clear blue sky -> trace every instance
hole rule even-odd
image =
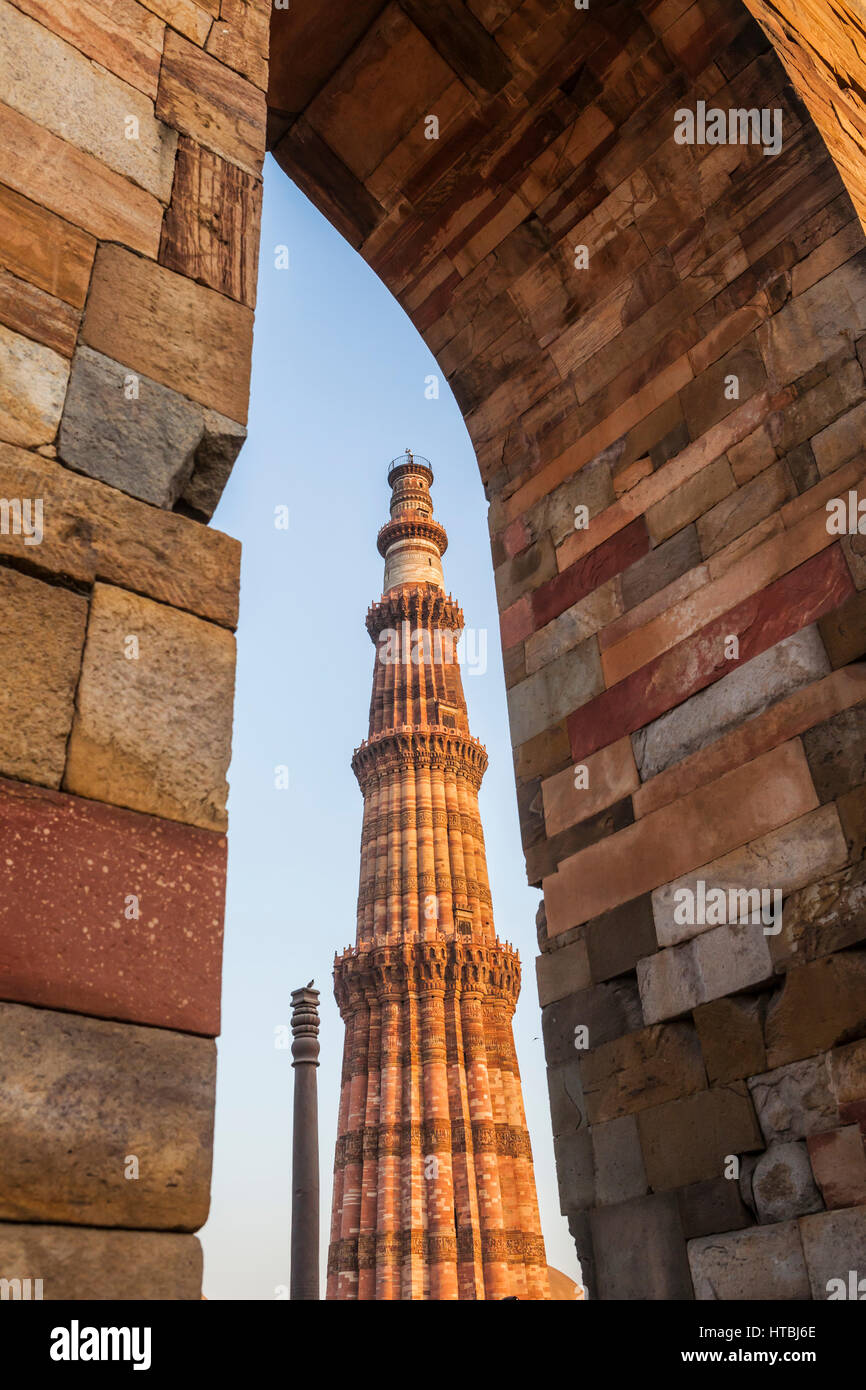
[[[343,1029],[332,995],[332,955],[354,940],[362,798],[349,764],[353,750],[366,735],[374,653],[363,623],[367,608],[382,592],[383,563],[374,546],[378,528],[388,517],[387,461],[408,446],[432,460],[436,515],[449,531],[445,584],[462,604],[468,626],[488,631],[487,672],[463,676],[472,731],[486,744],[490,763],[480,796],[497,933],[519,947],[523,964],[523,990],[514,1023],[549,1262],[577,1277],[575,1249],[558,1205],[534,968],[537,892],[526,886],[516,807],[485,501],[473,450],[459,411],[434,360],[404,312],[364,262],[267,157],[249,435],[212,524],[243,541],[237,683],[230,799],[229,865],[212,1207],[204,1232],[205,1294],[212,1299],[271,1299],[288,1278],[292,1077],[289,1052],[274,1048],[275,1029],[288,1021],[290,993],[313,977],[321,993],[320,1142],[322,1177],[322,1257],[326,1258]],[[425,377],[440,375],[440,399],[425,399]],[[275,789],[274,768],[289,767],[289,789]],[[289,530],[274,528],[278,506],[289,507]],[[289,269],[276,269],[275,247],[289,250]]]

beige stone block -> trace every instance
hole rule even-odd
[[[216,831],[226,829],[226,773],[230,759],[235,653],[234,637],[223,629],[124,590],[97,583],[94,590],[73,728],[69,743],[64,789],[79,795]]]
[[[647,1024],[678,1016],[701,1004],[761,983],[772,977],[774,964],[761,926],[749,923],[717,926],[683,944],[667,948],[637,962],[637,974],[644,1017]]]
[[[841,1280],[847,1297],[851,1297],[850,1271],[855,1271],[855,1281],[858,1291],[858,1301],[863,1299],[864,1287],[862,1283],[866,1266],[866,1205],[844,1210],[820,1213],[802,1217],[798,1223],[811,1287],[812,1299],[827,1300],[831,1291],[838,1292],[838,1284],[834,1290],[828,1287],[831,1280]]]
[[[162,19],[174,29],[198,45],[204,45],[212,25],[214,18],[218,17],[220,8],[219,0],[203,0],[203,4],[198,4],[193,0],[142,0],[146,8]]]
[[[658,544],[707,511],[735,490],[736,485],[727,458],[723,456],[715,460],[689,480],[685,481],[665,498],[649,508],[646,514],[647,525],[654,544]]]
[[[831,1089],[827,1056],[820,1056],[780,1067],[749,1079],[748,1084],[766,1141],[800,1139],[838,1125],[838,1103]]]
[[[688,1241],[688,1256],[697,1300],[806,1301],[810,1299],[810,1287],[797,1222],[789,1221],[780,1224],[730,1232]]]
[[[546,952],[536,958],[536,969],[539,1004],[543,1007],[548,1004],[560,1000],[573,993],[587,989],[592,984],[585,940],[581,939],[553,952]]]
[[[649,1027],[623,1036],[588,1052],[581,1060],[581,1074],[589,1121],[593,1125],[701,1090],[706,1087],[706,1076],[697,1035],[689,1022]]]
[[[49,348],[20,335],[0,324],[0,439],[14,444],[32,446],[50,443],[56,434],[64,402],[70,367],[68,359]]]
[[[835,805],[821,806],[804,816],[653,892],[652,903],[658,941],[661,946],[673,945],[710,930],[714,923],[681,922],[674,919],[684,915],[685,891],[697,896],[697,881],[704,881],[706,894],[718,888],[726,893],[729,920],[754,920],[754,898],[747,900],[741,894],[756,890],[768,890],[767,905],[772,908],[772,893],[777,890],[786,898],[789,894],[833,872],[847,862],[847,846]],[[769,921],[764,923],[772,929],[780,924]],[[731,910],[740,912],[739,917],[731,917]]]
[[[580,775],[580,786],[575,786],[576,772],[574,765],[553,776],[544,780],[542,786],[545,826],[548,837],[585,820],[628,795],[638,787],[639,779],[632,750],[631,739],[627,736],[587,757],[582,765],[586,771]]]
[[[134,0],[77,0],[73,7],[64,0],[15,0],[16,6],[102,66],[151,97],[156,95],[164,32],[164,25],[155,14]]]
[[[769,375],[780,385],[799,378],[840,351],[846,340],[853,341],[866,331],[866,253],[861,252],[790,302],[757,330]]]
[[[99,352],[239,422],[246,423],[252,343],[252,311],[214,291],[112,244],[98,248],[82,332],[82,340]]]
[[[55,788],[59,787],[63,772],[87,618],[87,599],[6,568],[0,568],[0,669],[4,674],[0,690],[0,775]]]
[[[0,1221],[31,1221],[134,1229],[194,1231],[202,1225],[208,1212],[212,1152],[216,1051],[213,1041],[161,1029],[112,1022],[3,1002],[0,1006],[0,1131],[3,1135],[3,1163],[0,1169]],[[127,1178],[130,1156],[138,1159],[138,1179]]]
[[[177,130],[254,175],[260,174],[265,147],[266,102],[263,92],[195,45],[169,29],[166,34],[156,111],[159,116]]]
[[[6,103],[22,115],[70,143],[167,203],[170,197],[177,132],[155,119],[153,102],[136,89],[94,63],[67,42],[5,0],[0,0],[0,90]]]
[[[695,1009],[694,1018],[710,1083],[723,1083],[763,1072],[767,1066],[763,1038],[761,1009],[759,1000],[745,996],[715,1000]]]
[[[191,1235],[166,1232],[112,1230],[77,1226],[1,1222],[0,1227],[0,1278],[42,1279],[42,1297],[46,1301],[120,1300],[201,1300],[202,1254],[199,1240]]]
[[[863,450],[866,425],[866,402],[862,402],[813,437],[811,444],[821,477],[828,476]]]
[[[694,1095],[665,1104],[642,1110],[636,1118],[647,1178],[653,1191],[663,1191],[724,1175],[727,1155],[763,1149],[763,1141],[750,1096],[743,1081],[736,1081],[724,1086],[701,1091]]]
[[[776,1067],[814,1055],[845,1041],[866,1029],[866,950],[842,952],[787,971],[781,993],[769,1006],[765,1028],[768,1063],[770,1067]]]
[[[97,578],[129,588],[227,626],[236,625],[241,545],[234,539],[180,515],[159,511],[95,480],[82,477],[52,461],[9,445],[0,444],[0,498],[43,498],[45,535],[40,546],[26,546],[22,536],[0,532],[0,555],[21,561],[45,574],[62,576],[90,587]]]
[[[571,650],[618,617],[623,612],[619,578],[615,577],[599,587],[526,639],[525,648],[526,670],[530,675]]]

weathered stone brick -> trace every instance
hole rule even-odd
[[[635,1117],[628,1115],[592,1127],[591,1132],[595,1172],[595,1200],[600,1206],[611,1205],[646,1195],[648,1187]]]
[[[224,836],[9,781],[0,781],[0,818],[5,855],[0,863],[0,930],[4,943],[0,981],[0,997],[12,1001],[214,1036],[219,1032],[221,962],[226,849]]]
[[[252,313],[248,308],[155,263],[130,254],[122,247],[105,245],[97,253],[82,331],[82,341],[98,352],[241,423],[246,423],[252,336]]]
[[[602,585],[537,631],[528,636],[525,645],[526,672],[531,674],[567,653],[612,621],[623,611],[615,578]]]
[[[804,1138],[838,1124],[838,1103],[831,1089],[827,1057],[823,1055],[787,1065],[749,1079],[748,1084],[764,1137],[768,1144],[774,1141]]]
[[[0,1089],[4,1160],[0,1174],[0,1216],[4,1222],[24,1220],[140,1229],[194,1231],[202,1225],[208,1212],[212,1147],[216,1049],[212,1041],[156,1028],[145,1028],[6,1003],[0,1005],[0,1033],[5,1067]],[[138,1180],[127,1180],[129,1154],[139,1158]],[[66,1096],[68,1104],[57,1105],[57,1096]]]
[[[583,1046],[577,1047],[576,1028],[586,1028],[588,1035],[587,1047],[594,1049],[640,1027],[643,1023],[637,989],[633,981],[623,980],[582,990],[548,1005],[542,1011],[542,1022],[545,1044],[545,1054],[550,1065],[558,1065],[573,1059],[576,1053],[582,1056]]]
[[[769,1005],[765,1027],[768,1063],[772,1069],[804,1058],[837,1045],[866,1030],[866,951],[849,951],[788,970],[781,993]]]
[[[536,968],[539,1003],[542,1007],[587,988],[591,982],[586,943],[582,938],[555,951],[545,952],[536,958]]]
[[[0,439],[19,445],[36,446],[53,442],[59,422],[69,375],[69,361],[53,350],[0,324]]]
[[[566,714],[599,693],[604,687],[596,639],[592,637],[573,650],[568,652],[510,689],[507,694],[512,743],[516,747],[563,719]]]
[[[0,531],[0,554],[19,563],[23,558],[39,572],[90,586],[97,577],[144,593],[164,603],[199,614],[225,626],[236,625],[241,547],[236,540],[181,516],[158,511],[96,481],[79,476],[49,459],[0,443],[0,497],[44,499],[45,534],[40,546],[26,546],[22,536]]]
[[[650,900],[647,895],[626,903],[586,924],[586,941],[593,982],[599,982],[630,972],[640,958],[652,953],[657,946]]]
[[[182,135],[179,141],[171,202],[163,226],[159,259],[162,264],[251,307],[255,304],[261,201],[261,185],[259,180]],[[213,216],[214,206],[221,210],[218,219]]]
[[[803,740],[804,747],[818,794],[822,802],[830,801],[866,782],[866,703],[841,712],[824,722],[816,725],[805,733]]]
[[[820,619],[818,626],[831,666],[835,669],[861,659],[866,653],[866,590],[853,594]]]
[[[812,683],[828,673],[829,664],[819,635],[814,625],[794,633],[739,667],[632,736],[637,764],[643,783],[657,776],[667,768],[682,761],[759,714],[780,697]]]
[[[697,530],[704,558],[716,553],[766,518],[774,514],[782,504],[797,494],[796,486],[785,464],[779,461],[767,468],[698,518]]]
[[[156,114],[176,130],[254,175],[259,173],[264,153],[266,104],[263,93],[243,78],[169,28],[166,32]]]
[[[844,340],[856,340],[866,329],[866,255],[860,252],[818,283],[794,299],[757,331],[768,371],[776,381],[783,384],[794,380],[836,353]]]
[[[759,1220],[764,1224],[785,1221],[823,1209],[823,1200],[815,1184],[805,1142],[801,1141],[773,1142],[758,1159],[752,1175],[752,1192]]]
[[[742,1200],[737,1183],[721,1176],[690,1184],[678,1190],[677,1196],[684,1234],[688,1240],[719,1231],[734,1231],[754,1224],[752,1215]]]
[[[653,1191],[664,1191],[701,1181],[724,1176],[727,1155],[764,1148],[751,1099],[744,1083],[737,1081],[721,1087],[708,1089],[663,1105],[642,1109],[636,1118],[648,1181]]]
[[[862,1279],[862,1271],[866,1266],[866,1208],[859,1207],[846,1210],[827,1212],[803,1217],[798,1223],[813,1299],[827,1300],[829,1280],[842,1280],[848,1294],[850,1286],[849,1271],[854,1269]]]
[[[761,1073],[767,1068],[762,1028],[762,1009],[759,1000],[744,995],[730,998],[722,998],[700,1006],[694,1010],[694,1018],[710,1083],[724,1083]]]
[[[585,766],[585,785],[576,786],[576,769],[571,766],[542,783],[545,828],[549,836],[557,835],[561,830],[587,819],[603,809],[631,793],[639,783],[630,740],[626,738],[599,751],[588,759]]]
[[[866,1205],[866,1141],[859,1125],[851,1124],[841,1128],[810,1136],[807,1141],[811,1166],[827,1207],[832,1208]]]
[[[631,609],[666,587],[700,562],[701,555],[695,526],[685,527],[626,568],[621,575],[621,586],[623,602],[626,609]]]
[[[224,829],[233,699],[235,649],[234,638],[222,628],[119,589],[97,583],[94,589],[74,722],[69,744],[64,789],[80,795],[209,829]],[[137,638],[138,656],[128,659],[129,637]]]
[[[811,443],[820,476],[831,474],[843,464],[861,452],[863,447],[864,427],[866,423],[866,402],[861,402],[813,437]]]
[[[0,568],[0,607],[4,616],[0,631],[0,668],[4,673],[0,696],[0,774],[55,788],[62,778],[87,619],[87,599],[6,568]]]
[[[41,1277],[44,1301],[137,1300],[200,1300],[203,1263],[201,1245],[195,1236],[159,1231],[131,1231],[48,1224],[20,1224],[5,1220],[0,1226],[0,1278]]]
[[[590,1215],[598,1295],[602,1299],[629,1299],[652,1300],[689,1299],[693,1296],[686,1254],[686,1245],[675,1194],[665,1193],[637,1198],[627,1202],[596,1208]],[[636,1248],[646,1252],[646,1258],[637,1260],[632,1253]]]
[[[589,1121],[593,1125],[698,1091],[706,1087],[706,1077],[696,1032],[691,1024],[683,1022],[649,1027],[624,1036],[585,1054],[581,1059],[581,1071]]]
[[[654,545],[659,545],[702,515],[722,499],[734,492],[736,486],[727,458],[722,455],[647,511],[646,522]]]
[[[745,1300],[805,1301],[810,1299],[810,1286],[797,1221],[707,1236],[688,1242],[688,1256],[696,1299],[714,1301]]]

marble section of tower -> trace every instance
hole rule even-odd
[[[549,1289],[532,1162],[511,1023],[521,980],[518,954],[496,938],[477,795],[488,759],[482,745],[471,736],[455,647],[464,623],[460,607],[445,591],[441,559],[447,545],[446,531],[433,519],[430,466],[408,453],[390,465],[391,519],[379,532],[378,547],[386,562],[383,595],[368,611],[367,628],[376,649],[368,736],[352,760],[364,799],[356,944],[334,960],[335,993],[346,1028],[326,1295],[329,1299],[398,1300],[548,1299]]]

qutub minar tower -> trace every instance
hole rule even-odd
[[[413,1300],[547,1299],[550,1295],[531,1153],[511,1024],[519,989],[519,956],[496,938],[477,796],[488,758],[470,731],[455,646],[463,627],[463,613],[444,588],[441,558],[447,546],[447,533],[432,517],[430,465],[408,452],[390,465],[391,519],[379,532],[378,547],[385,560],[383,596],[367,613],[367,628],[376,649],[368,739],[355,751],[352,764],[364,797],[356,944],[335,959],[335,993],[346,1028],[326,1297],[330,1299]]]

